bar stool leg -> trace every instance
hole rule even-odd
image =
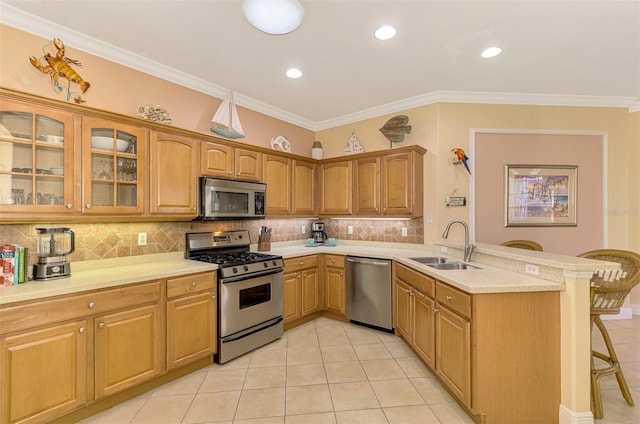
[[[611,366],[611,371],[616,370],[615,371],[616,378],[623,397],[630,406],[634,406],[634,402],[625,379],[612,343],[609,334],[600,317],[596,315],[595,319],[595,323],[601,332],[608,351],[609,356],[593,351],[594,355],[608,362]],[[607,374],[613,373],[612,372],[608,372]]]
[[[599,419],[603,418],[603,412],[600,389],[599,380],[599,375],[595,367],[593,344],[593,337],[591,337],[591,348],[592,352],[591,359],[591,408],[593,415],[595,419]],[[593,331],[593,326],[596,316],[591,315],[591,327],[592,335]]]

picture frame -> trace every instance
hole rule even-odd
[[[505,192],[504,196],[505,212],[505,227],[564,226],[577,226],[577,177],[578,167],[570,165],[515,165],[507,164],[505,168]]]

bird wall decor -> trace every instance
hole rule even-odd
[[[468,164],[469,157],[466,154],[463,149],[459,148],[454,148],[450,151],[455,154],[457,159],[458,163],[462,163],[470,175],[471,173]]]

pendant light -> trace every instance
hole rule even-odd
[[[298,28],[302,22],[304,15],[304,11],[301,4],[298,0],[245,0],[243,4],[243,12],[247,20],[257,29],[268,34],[275,35],[281,35],[289,33]]]

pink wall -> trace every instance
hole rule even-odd
[[[510,239],[524,239],[533,240],[543,245],[545,251],[562,254],[575,255],[586,251],[603,247],[603,137],[597,135],[478,133],[476,137],[475,168],[476,208],[476,241],[497,244]],[[504,227],[504,168],[505,164],[534,165],[578,165],[577,202],[577,217],[578,225],[574,227]]]
[[[74,69],[92,86],[82,96],[86,106],[130,116],[136,116],[139,107],[148,104],[161,106],[171,114],[172,126],[211,135],[209,122],[222,100],[185,87],[78,50],[71,45],[66,45],[65,56],[80,61],[82,66],[73,65]],[[49,75],[40,72],[29,63],[29,56],[41,57],[43,52],[56,53],[51,41],[4,25],[0,25],[0,86],[63,101],[67,97],[53,90]],[[237,108],[246,136],[238,142],[269,148],[271,139],[280,135],[287,137],[292,146],[292,153],[310,157],[312,145],[315,139],[314,132],[242,107]],[[66,87],[68,83],[61,78],[61,83]],[[78,89],[76,85],[72,83],[72,89]]]

